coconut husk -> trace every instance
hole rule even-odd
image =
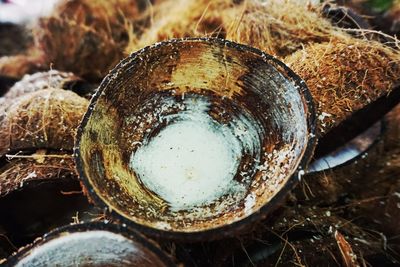
[[[137,42],[129,43],[126,53],[130,53],[148,45],[152,44],[156,42],[173,38],[187,37],[214,36],[225,37],[226,30],[223,26],[223,10],[229,9],[236,6],[232,0],[216,0],[212,1],[206,0],[167,0],[157,4],[150,10],[152,18],[151,26],[146,30]]]
[[[247,44],[253,46],[278,57],[282,57],[290,54],[309,44],[325,42],[335,39],[346,38],[347,34],[339,28],[333,26],[329,20],[323,17],[322,10],[322,6],[318,5],[313,6],[307,1],[263,1],[251,0],[244,3],[241,8],[235,10],[231,9],[224,13],[226,17],[224,24],[228,26],[227,31],[226,38],[241,43]]]
[[[2,75],[20,79],[26,74],[30,74],[34,73],[38,71],[42,71],[45,67],[42,56],[36,53],[32,54],[28,53],[29,54],[22,54],[10,56],[6,56],[0,57],[0,74]]]
[[[35,28],[34,35],[35,41],[38,49],[43,52],[44,60],[45,64],[51,65],[60,70],[73,72],[79,76],[94,80],[100,79],[117,63],[123,58],[123,51],[128,42],[133,36],[133,27],[129,20],[135,17],[139,13],[138,6],[135,1],[123,0],[99,0],[95,1],[85,0],[74,0],[72,1],[62,1],[50,17],[40,19],[39,26]]]
[[[400,54],[398,50],[393,49],[378,42],[364,39],[359,39],[351,37],[339,41],[334,39],[327,43],[315,44],[309,46],[285,58],[284,61],[306,82],[317,105],[318,127],[321,136],[343,121],[356,111],[361,109],[368,104],[389,93],[400,82]]]
[[[23,155],[19,154],[7,157],[11,160],[0,169],[0,198],[16,190],[23,188],[25,184],[47,180],[71,178],[77,179],[77,175],[75,171],[75,166],[71,155],[57,153],[49,154],[44,150],[37,150],[34,154],[28,155]]]
[[[85,99],[72,92],[58,89],[46,89],[26,94],[14,100],[12,104],[4,110],[0,116],[0,156],[11,151],[26,150],[44,148],[53,149],[72,150],[74,142],[75,131],[80,121],[88,106],[88,100]]]
[[[21,53],[30,46],[32,42],[32,38],[26,30],[22,25],[0,22],[0,57],[5,56],[9,56]]]
[[[272,55],[281,56],[287,55],[309,43],[328,41],[333,38],[338,38],[347,34],[332,25],[329,20],[323,18],[319,6],[315,7],[309,5],[307,1],[268,1],[250,0],[246,1],[216,0],[212,1],[202,0],[179,1],[170,0],[154,6],[152,25],[143,33],[138,42],[131,43],[126,49],[129,53],[142,47],[163,40],[179,37],[194,37],[211,36],[224,38],[256,47]]]
[[[0,104],[5,101],[7,102],[18,97],[28,93],[34,92],[45,89],[67,89],[78,82],[82,82],[82,79],[70,72],[62,72],[55,70],[51,70],[46,72],[40,72],[30,75],[26,75],[18,82],[13,85],[9,90],[0,100]]]

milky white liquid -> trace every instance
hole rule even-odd
[[[207,113],[207,102],[203,99],[187,99],[184,104],[189,108],[177,115],[178,119],[168,125],[146,143],[142,144],[131,156],[130,165],[144,185],[170,204],[171,209],[177,211],[209,204],[227,194],[244,195],[246,187],[234,179],[244,150],[251,150],[243,148],[243,143],[250,145],[255,143],[249,140],[246,129],[251,123],[245,120],[237,127],[237,121],[234,126],[217,122]]]

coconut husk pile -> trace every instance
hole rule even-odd
[[[139,13],[140,6],[139,1],[119,0],[108,1],[102,0],[90,1],[74,0],[72,1],[61,1],[54,11],[49,17],[41,18],[34,27],[33,31],[34,45],[20,55],[13,56],[0,59],[0,74],[16,77],[21,77],[27,73],[32,73],[41,69],[45,70],[51,67],[65,71],[71,71],[80,76],[93,80],[99,80],[117,63],[123,58],[124,47],[135,38],[134,27],[134,19]]]
[[[216,0],[212,1],[202,0],[179,1],[167,0],[154,7],[151,26],[144,32],[137,42],[131,43],[126,50],[132,52],[144,46],[160,41],[172,38],[213,36],[224,38],[256,47],[270,54],[280,57],[287,55],[310,43],[316,43],[328,41],[334,38],[340,38],[348,34],[335,28],[322,14],[318,7],[311,6],[308,1],[286,1],[282,3],[278,1],[244,1]]]
[[[65,71],[72,71],[76,74],[83,77],[94,78],[103,77],[108,71],[111,68],[123,58],[123,51],[129,40],[133,34],[133,27],[128,19],[134,17],[139,13],[138,8],[134,1],[122,0],[114,1],[67,1],[58,6],[53,15],[47,18],[41,19],[35,33],[34,34],[38,49],[43,52],[43,60],[46,65],[52,64],[55,68]]]
[[[78,77],[72,74],[54,71],[39,73],[26,77],[12,87],[0,100],[2,104],[0,111],[0,157],[7,159],[5,166],[2,170],[0,182],[1,193],[12,191],[18,183],[27,180],[53,178],[61,175],[53,170],[60,169],[65,169],[69,175],[76,176],[71,165],[73,144],[76,129],[88,105],[88,101],[71,91],[66,90],[62,88],[72,82],[81,81]],[[47,150],[55,152],[47,155]]]
[[[360,109],[367,104],[388,93],[398,85],[400,80],[400,55],[399,51],[383,45],[375,41],[358,39],[350,37],[339,41],[335,40],[324,43],[311,45],[289,56],[283,60],[300,76],[305,80],[318,106],[320,129],[322,133],[337,125],[355,111]]]
[[[72,156],[75,132],[88,105],[87,99],[70,90],[71,84],[83,82],[82,77],[92,81],[100,81],[125,55],[150,44],[171,38],[210,36],[224,38],[255,47],[282,60],[305,81],[316,103],[319,136],[323,136],[368,104],[393,93],[398,88],[400,80],[400,54],[396,38],[365,29],[343,29],[329,19],[323,11],[323,5],[303,1],[215,0],[163,0],[146,2],[123,0],[102,1],[74,0],[61,2],[50,17],[42,18],[35,27],[34,34],[35,44],[20,55],[0,58],[0,74],[23,78],[0,99],[0,206],[5,196],[33,189],[29,185],[56,180],[77,179]],[[304,177],[301,183],[282,206],[264,221],[255,225],[252,232],[223,240],[189,245],[159,240],[162,247],[175,257],[176,261],[191,266],[387,266],[400,264],[399,219],[400,197],[400,106],[383,118],[386,127],[380,139],[363,157],[348,165]],[[67,192],[81,196],[83,188],[76,184]],[[30,239],[16,238],[18,245],[26,244],[39,235],[32,234]],[[26,76],[39,70],[49,70],[50,66],[66,72],[52,71]],[[0,233],[11,237],[14,230],[3,230],[0,223]]]

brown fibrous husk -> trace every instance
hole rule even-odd
[[[127,53],[131,53],[138,49],[156,42],[173,38],[208,36],[216,36],[225,37],[225,30],[223,27],[223,10],[236,6],[231,0],[217,0],[213,1],[203,0],[167,0],[156,4],[153,9],[149,10],[151,18],[151,25],[144,32],[137,42],[130,43],[127,48]]]
[[[5,56],[0,58],[0,74],[6,76],[17,78],[22,78],[26,74],[30,74],[39,71],[44,70],[45,66],[41,53],[35,53],[33,54],[24,54],[9,56]]]
[[[323,134],[339,124],[354,112],[361,109],[366,105],[385,95],[389,94],[398,84],[400,80],[400,55],[399,51],[378,42],[365,39],[360,39],[352,37],[339,40],[333,39],[329,42],[311,45],[286,57],[283,61],[306,82],[317,105],[317,112],[319,128],[319,132]]]
[[[136,1],[122,0],[99,0],[95,1],[87,0],[73,0],[71,1],[62,1],[51,16],[46,18],[40,19],[39,26],[35,28],[34,35],[37,48],[43,52],[43,61],[50,66],[51,64],[57,69],[65,71],[71,71],[82,77],[90,79],[100,79],[105,76],[110,69],[123,58],[123,51],[128,42],[134,36],[132,25],[129,21],[139,13]]]
[[[82,81],[82,79],[70,72],[63,72],[55,70],[49,70],[51,71],[41,72],[35,73],[31,75],[24,75],[24,77],[10,88],[7,93],[3,95],[0,99],[0,104],[4,103],[23,95],[29,93],[45,89],[62,89],[66,86]]]
[[[72,150],[74,142],[75,132],[83,115],[86,111],[88,104],[87,100],[70,91],[58,89],[46,89],[26,94],[14,100],[12,104],[0,113],[0,156],[10,151],[24,150],[44,148],[55,149]]]
[[[30,155],[17,155],[9,156],[10,162],[6,163],[0,170],[0,198],[14,191],[24,187],[25,184],[35,182],[57,179],[77,179],[77,175],[75,169],[75,165],[73,161],[72,155],[68,154],[56,153],[49,154],[45,152],[37,151],[40,152]]]
[[[293,1],[289,0],[281,1],[267,1],[251,0],[249,1],[244,1],[242,7],[238,9],[225,11],[227,30],[226,38],[241,43],[247,44],[260,49],[267,53],[278,57],[282,57],[300,49],[308,44],[326,42],[332,39],[337,39],[346,38],[348,34],[336,27],[327,19],[323,17],[321,11],[322,5],[311,5],[309,1]]]
[[[213,36],[225,38],[233,41],[250,45],[258,48],[270,54],[280,57],[291,53],[310,43],[325,42],[333,38],[340,38],[348,35],[334,26],[320,14],[320,6],[311,6],[308,1],[265,1],[253,0],[243,1],[221,0],[208,1],[204,0],[177,1],[172,0],[162,2],[154,7],[153,24],[143,33],[138,42],[131,43],[126,50],[130,52],[155,42],[178,37],[194,37]]]

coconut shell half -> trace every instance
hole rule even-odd
[[[93,99],[78,131],[75,157],[79,174],[91,198],[101,207],[108,208],[117,219],[140,228],[143,232],[165,238],[175,238],[190,241],[208,238],[221,238],[241,230],[262,217],[279,204],[297,181],[308,161],[314,146],[314,122],[312,101],[304,84],[291,70],[274,58],[256,49],[220,39],[200,39],[178,39],[156,44],[141,50],[122,61],[105,79]],[[198,108],[206,106],[205,118],[213,121],[213,125],[237,125],[236,117],[251,118],[244,128],[233,126],[234,132],[242,128],[249,132],[246,136],[253,138],[255,150],[239,150],[248,152],[232,159],[240,161],[235,178],[231,180],[236,186],[222,186],[223,193],[204,202],[189,202],[192,198],[184,192],[182,197],[167,200],[143,183],[143,176],[139,177],[138,168],[132,167],[130,157],[144,144],[176,121],[173,116],[180,116],[180,111],[197,112]],[[183,184],[170,187],[170,190],[180,190]],[[206,151],[199,159],[208,156]],[[168,179],[172,179],[176,174],[170,174]],[[170,123],[162,118],[171,118]],[[252,131],[256,124],[259,130]],[[241,192],[242,184],[246,190]],[[172,158],[168,155],[161,159]]]
[[[5,262],[5,266],[28,266],[32,267],[47,266],[51,265],[56,266],[116,266],[153,266],[158,267],[175,266],[169,257],[157,247],[157,245],[136,232],[131,231],[124,226],[111,224],[106,223],[89,223],[63,227],[47,234],[33,244],[24,248]]]

